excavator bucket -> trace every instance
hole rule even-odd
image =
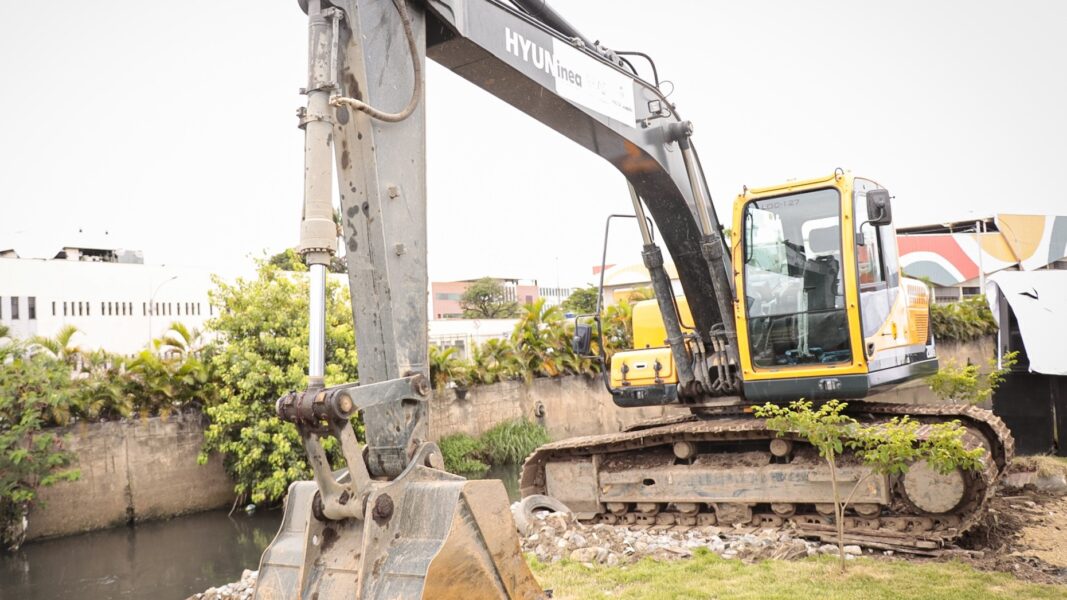
[[[523,559],[505,490],[498,480],[470,481],[433,469],[418,466],[405,477],[376,490],[367,503],[364,519],[319,520],[314,505],[318,486],[312,481],[295,482],[290,488],[281,529],[261,559],[255,596],[256,600],[333,599],[389,600],[396,599],[474,600],[544,598],[543,593]]]

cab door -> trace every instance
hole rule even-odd
[[[875,182],[856,177],[853,189],[853,211],[854,215],[856,248],[857,278],[859,289],[862,331],[866,354],[869,359],[881,345],[877,336],[890,318],[899,293],[899,263],[895,232],[891,224],[878,226],[872,225],[868,211],[867,192],[876,189],[884,189]]]

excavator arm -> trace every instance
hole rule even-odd
[[[710,348],[713,327],[724,331],[729,342],[735,341],[732,278],[720,227],[691,138],[692,129],[655,85],[638,77],[611,51],[592,44],[541,1],[517,0],[514,5],[488,0],[435,0],[399,9],[400,3],[336,1],[340,19],[334,102],[338,106],[334,140],[362,375],[372,381],[399,376],[410,369],[425,371],[426,266],[425,117],[421,100],[423,55],[428,57],[607,160],[621,172],[648,209],[677,268],[698,333]],[[386,122],[339,99],[350,98],[385,112],[411,104],[413,93],[417,104],[405,120]],[[677,313],[668,301],[666,318],[677,322]],[[676,352],[683,369],[693,359]],[[406,20],[415,39],[406,40]]]
[[[508,511],[500,482],[470,482],[444,472],[439,450],[428,438],[426,151],[424,73],[427,56],[612,163],[624,176],[645,244],[643,255],[650,272],[678,376],[678,396],[731,392],[738,388],[734,298],[729,258],[692,139],[692,129],[655,85],[642,79],[619,54],[590,41],[540,0],[448,0],[300,0],[309,20],[307,106],[297,112],[305,135],[305,195],[300,247],[311,273],[309,386],[278,400],[278,416],[298,426],[316,481],[292,484],[282,529],[262,558],[257,598],[536,597],[539,589],[522,560]],[[324,387],[325,273],[336,243],[332,198],[337,181],[360,366],[360,384]],[[644,216],[647,206],[676,265],[695,327],[684,335],[673,292]],[[345,471],[333,472],[325,449],[328,436],[339,440]],[[367,427],[365,448],[356,438],[349,421],[358,411]],[[719,381],[713,381],[704,347],[717,348]],[[731,372],[724,386],[722,364]]]

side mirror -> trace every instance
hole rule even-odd
[[[892,213],[891,208],[890,195],[888,191],[883,189],[875,189],[867,192],[866,196],[867,200],[867,209],[869,222],[873,225],[878,226],[888,225],[892,223]]]
[[[572,340],[572,349],[576,355],[585,357],[590,355],[593,329],[592,325],[588,324],[576,324],[574,334]]]

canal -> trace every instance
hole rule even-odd
[[[14,554],[0,553],[0,600],[52,600],[69,598],[82,600],[171,599],[182,600],[195,593],[239,579],[244,569],[256,569],[261,553],[274,537],[283,513],[278,509],[257,511],[250,516],[239,510],[230,515],[227,510],[212,511],[165,520],[30,543]],[[504,466],[490,471],[485,477],[502,479],[513,502],[518,498],[518,466]]]

